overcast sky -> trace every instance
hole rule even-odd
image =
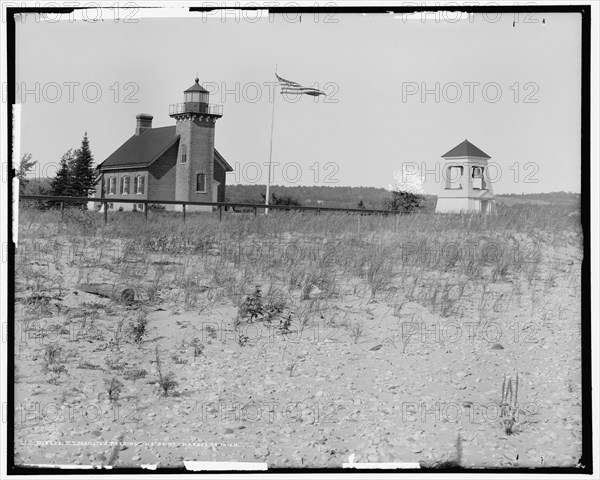
[[[580,192],[580,132],[581,20],[578,14],[553,14],[485,16],[478,14],[458,20],[451,12],[437,22],[434,17],[406,19],[391,14],[317,16],[310,14],[259,18],[249,13],[244,18],[192,15],[187,18],[143,18],[140,10],[131,18],[137,22],[114,22],[114,11],[88,12],[88,18],[100,17],[98,22],[84,22],[81,14],[57,22],[57,17],[36,21],[31,15],[17,25],[17,101],[23,104],[21,153],[30,152],[40,164],[39,175],[55,173],[55,166],[66,149],[78,147],[86,130],[96,162],[100,163],[134,133],[136,113],[152,113],[155,127],[175,125],[169,114],[169,104],[182,102],[184,90],[193,84],[195,75],[212,92],[211,103],[223,104],[224,116],[217,122],[216,147],[237,171],[229,175],[228,183],[266,183],[272,112],[270,97],[276,64],[280,76],[328,92],[325,98],[304,96],[295,102],[277,95],[273,140],[274,184],[387,187],[403,164],[424,172],[426,193],[437,193],[442,179],[434,173],[444,161],[439,157],[466,138],[492,157],[495,193],[527,193],[562,190]]]

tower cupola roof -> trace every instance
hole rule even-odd
[[[466,140],[458,145],[442,156],[442,158],[469,157],[474,157],[490,159],[491,157],[474,145],[465,139]]]
[[[209,93],[207,90],[202,87],[199,83],[199,78],[197,78],[196,76],[194,85],[193,85],[184,91],[187,92],[196,92]]]

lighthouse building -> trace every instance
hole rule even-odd
[[[143,200],[167,200],[187,202],[225,202],[226,173],[234,170],[215,148],[215,129],[217,121],[222,117],[222,106],[209,104],[209,92],[201,86],[197,77],[194,84],[183,93],[183,102],[170,105],[169,116],[175,120],[175,125],[153,128],[153,116],[148,114],[137,114],[134,134],[97,167],[98,175],[96,186],[96,196],[108,199],[108,210],[140,210],[144,208]],[[212,210],[210,206],[187,206],[187,211]],[[140,203],[122,203],[119,199],[138,199]],[[166,209],[182,209],[181,205],[165,205]]]

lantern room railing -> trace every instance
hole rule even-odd
[[[223,105],[217,105],[211,104],[192,102],[183,103],[171,104],[169,107],[169,115],[172,115],[188,113],[195,113],[219,116],[223,116]]]

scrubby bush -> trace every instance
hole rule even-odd
[[[394,176],[394,182],[389,186],[390,196],[384,203],[384,209],[391,211],[403,213],[412,213],[418,210],[422,207],[424,200],[424,191],[421,180],[414,175],[410,175],[405,172],[397,172]]]

